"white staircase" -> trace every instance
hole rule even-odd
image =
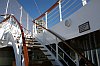
[[[63,66],[61,62],[55,57],[47,47],[40,42],[39,43],[36,39],[32,38],[26,38],[26,43],[28,44],[28,48],[30,46],[31,48],[31,52],[32,50],[32,48],[37,48],[38,49],[43,52],[44,56],[45,54],[45,58],[46,56],[48,60],[45,61],[50,61],[51,62],[53,66]],[[40,60],[41,62],[46,60]],[[35,49],[32,51],[37,50]],[[29,43],[27,41],[28,39]],[[29,50],[30,49],[28,49],[28,50]],[[29,45],[29,44],[30,44],[30,45]]]

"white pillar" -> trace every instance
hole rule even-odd
[[[34,26],[35,34],[37,34],[36,24],[35,23]],[[36,23],[36,19],[35,22]]]
[[[27,30],[29,30],[29,27],[28,26],[30,25],[28,24],[29,22],[28,13],[27,15]],[[28,31],[27,32],[28,34]]]
[[[34,23],[33,25],[33,38],[34,36],[35,30],[34,27]]]
[[[47,12],[45,13],[45,17],[46,21],[45,19],[45,24],[46,30],[48,28],[47,25]]]
[[[22,5],[20,9],[21,10],[20,19],[20,24],[22,24]]]
[[[4,18],[8,17],[6,15],[8,11],[9,1],[10,0],[8,0],[6,6],[6,10]]]
[[[9,0],[7,1],[6,10],[5,14],[7,14],[8,10]]]
[[[62,17],[61,8],[61,0],[59,0],[59,11],[60,17],[60,21],[62,21]]]

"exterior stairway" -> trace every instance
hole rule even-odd
[[[28,48],[28,55],[29,55],[29,66],[63,66],[60,64],[60,62],[58,62],[59,61],[54,58],[53,54],[50,54],[50,51],[44,45],[41,45],[42,44],[35,40],[34,38],[26,38],[26,43]],[[58,63],[57,62],[58,62]]]

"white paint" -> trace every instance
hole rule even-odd
[[[88,33],[95,31],[100,29],[100,15],[99,14],[100,10],[100,6],[99,8],[100,4],[100,0],[94,0],[96,1],[92,0],[88,3],[88,4],[83,7],[82,7],[77,11],[64,20],[60,22],[51,28],[50,30],[54,31],[56,33],[62,37],[66,40],[74,38]],[[45,32],[46,38],[45,38],[47,41],[46,40],[44,44],[49,44],[56,43],[56,41],[55,36],[49,33],[50,32]],[[79,34],[79,30],[78,26],[88,21],[89,21],[90,25],[90,30],[80,33]],[[65,26],[65,22],[67,19],[71,19],[71,23],[70,27]],[[38,40],[39,38],[42,42],[43,41],[43,37],[44,37],[42,33],[40,34],[35,35],[38,37]]]
[[[100,16],[99,11],[100,13],[100,6],[99,8],[100,4],[100,0],[91,0],[88,4],[81,8],[73,14],[61,22],[52,27],[51,30],[52,30],[63,37],[67,39],[69,39],[82,35],[95,31],[100,29]],[[86,22],[89,21],[90,25],[90,30],[83,32],[84,33],[79,33],[79,29],[78,26]],[[65,24],[65,20],[68,20],[66,19],[71,19],[72,21],[72,25],[70,27],[66,27]]]

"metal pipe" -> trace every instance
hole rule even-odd
[[[61,8],[61,0],[59,2],[59,11],[60,17],[60,21],[62,21],[62,17]]]
[[[29,23],[28,25],[29,21],[28,14],[27,15],[27,30],[29,30]],[[26,34],[28,34],[28,31],[26,31]]]
[[[22,5],[20,8],[21,12],[20,17],[20,24],[22,24]]]
[[[8,10],[9,0],[7,1],[6,10],[5,14],[7,14]]]
[[[47,11],[45,14],[45,20],[46,18],[45,22],[46,20],[45,24],[46,30],[48,28],[47,23]]]

